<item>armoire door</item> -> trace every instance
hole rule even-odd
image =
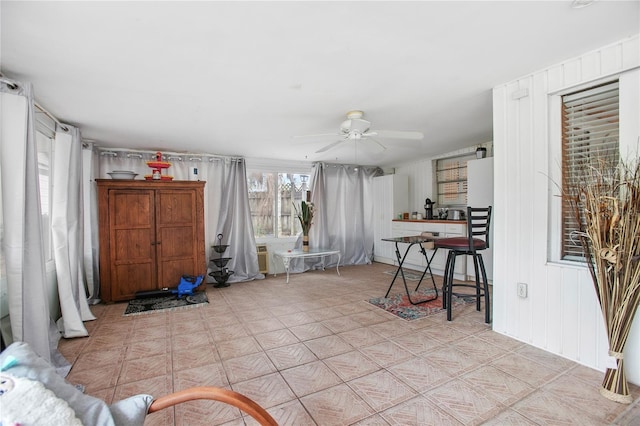
[[[111,298],[115,300],[132,299],[137,291],[152,290],[156,288],[156,238],[154,210],[155,206],[155,190],[112,190],[109,195],[111,199],[109,205],[110,231],[111,285]]]
[[[156,195],[156,215],[158,282],[159,288],[176,287],[179,283],[182,275],[197,275],[200,269],[198,262],[197,244],[195,246],[197,228],[196,211],[196,191],[190,190],[157,190]]]

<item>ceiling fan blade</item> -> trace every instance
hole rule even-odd
[[[327,151],[341,143],[345,141],[345,139],[340,139],[340,140],[325,146],[322,148],[316,151],[315,153],[322,153]]]
[[[325,134],[316,134],[302,135],[298,135],[292,136],[292,138],[297,139],[302,139],[306,138],[310,139],[317,138],[325,138],[329,137],[333,138],[342,136],[341,134],[333,133],[327,133]]]
[[[382,151],[385,151],[387,149],[386,146],[377,140],[371,137],[368,137],[366,138],[372,141],[378,145],[382,148]]]
[[[382,138],[408,139],[413,140],[421,140],[425,137],[422,132],[414,131],[405,131],[383,130],[375,130],[365,134],[365,136],[376,136]]]

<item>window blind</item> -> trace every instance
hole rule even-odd
[[[597,160],[604,160],[609,164],[617,164],[619,157],[619,84],[618,81],[563,96],[562,121],[563,125],[562,150],[563,188],[574,188],[586,175],[579,170],[595,165]],[[564,200],[562,210],[562,258],[568,260],[584,260],[581,243],[576,233],[580,227],[569,200]]]
[[[440,206],[466,206],[467,202],[467,161],[471,159],[476,158],[475,153],[472,155],[468,155],[438,159],[436,162],[436,174],[438,198],[437,203]]]

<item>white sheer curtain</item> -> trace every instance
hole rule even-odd
[[[66,125],[64,129],[58,125],[56,131],[52,173],[53,191],[51,195],[52,211],[51,231],[59,297],[62,317],[56,323],[65,338],[89,336],[83,322],[96,319],[89,309],[84,278],[84,232],[83,190],[82,145],[79,129]]]
[[[205,247],[207,258],[211,257],[211,246],[218,243],[216,236],[223,233],[223,243],[230,246],[223,256],[232,258],[226,266],[235,273],[228,279],[228,283],[265,278],[259,271],[258,260],[249,207],[245,161],[241,158],[215,157],[204,154],[187,154],[163,153],[164,160],[173,164],[165,172],[178,180],[188,180],[193,178],[191,168],[198,167],[198,179],[205,181]],[[96,154],[99,156],[99,178],[110,178],[107,173],[116,170],[129,170],[140,174],[135,179],[140,179],[151,173],[145,162],[153,158],[156,152],[136,152],[120,150],[102,150]]]
[[[65,376],[71,367],[56,349],[60,336],[49,313],[42,232],[37,153],[35,134],[34,101],[31,84],[17,83],[14,90],[3,82],[0,86],[0,166],[1,242],[2,275],[0,279],[6,286],[11,336],[2,335],[5,342],[22,341],[29,343],[40,356],[57,367],[59,372]],[[1,315],[6,322],[7,312],[2,312]]]
[[[335,249],[341,251],[341,264],[351,265],[371,263],[373,256],[373,246],[374,242],[373,229],[373,178],[381,173],[380,168],[357,166],[319,163],[315,163],[311,184],[311,193],[312,201],[315,205],[314,223],[310,231],[310,246]],[[318,263],[313,266],[331,266],[331,264]],[[336,260],[327,258],[326,261],[335,264]]]

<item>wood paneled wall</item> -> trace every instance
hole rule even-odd
[[[600,370],[605,370],[608,346],[604,325],[590,276],[586,268],[557,260],[557,241],[558,190],[553,179],[558,176],[560,139],[559,132],[560,94],[620,76],[621,82],[621,144],[637,149],[639,113],[640,43],[637,35],[494,88],[494,197],[494,310],[493,327],[495,331]],[[640,315],[637,314],[625,352],[625,366],[629,381],[640,385]],[[525,299],[517,297],[516,286],[520,281],[528,284],[529,296]]]

